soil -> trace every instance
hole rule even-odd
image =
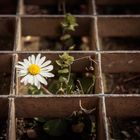
[[[91,120],[90,121],[88,116],[88,120],[86,120],[86,124],[84,123],[84,128],[83,125],[81,125],[81,122],[80,125],[75,124],[76,122],[75,122],[76,120],[69,120],[69,119],[65,120],[66,126],[65,129],[61,129],[62,126],[60,127],[61,130],[64,130],[61,132],[63,134],[59,135],[57,134],[57,136],[56,135],[50,135],[50,133],[45,132],[45,130],[43,129],[43,127],[45,123],[44,122],[35,121],[35,119],[31,118],[22,119],[23,118],[17,120],[17,140],[31,140],[31,139],[34,139],[34,140],[96,140],[96,121],[95,121],[95,117],[94,116],[92,117],[92,123],[91,123]],[[60,134],[60,131],[58,130],[55,131],[55,134],[57,133],[56,131],[59,131]],[[51,120],[45,119],[45,120],[50,121]],[[53,119],[50,119],[53,120]],[[63,119],[64,120],[64,118]]]
[[[38,14],[42,15],[45,14],[43,15],[47,14],[46,15],[50,14],[48,15],[60,14],[64,14],[62,7],[63,6],[53,5],[45,5],[41,6],[37,5],[26,5],[25,8],[25,14],[34,15],[40,15]],[[84,14],[88,14],[88,8],[86,4],[84,3],[80,3],[82,4],[79,4],[71,6],[66,5],[66,12],[68,13],[75,14],[79,14],[83,15]]]
[[[105,90],[106,93],[109,94],[140,94],[140,74],[138,73],[118,73],[116,74],[105,74],[105,86],[103,87],[106,87]]]
[[[14,45],[13,38],[11,37],[2,37],[1,35],[0,40],[0,50],[4,50],[2,51],[9,50],[13,50],[13,43]]]
[[[133,14],[131,15],[136,15],[140,14],[140,7],[139,9],[140,5],[136,5],[134,4],[132,5],[113,5],[101,6],[97,6],[97,10],[98,14],[114,15],[130,15]]]
[[[1,86],[0,87],[0,94],[2,95],[6,94],[7,96],[10,92],[10,88],[11,80],[11,74],[7,73],[0,73],[0,85],[3,85]]]
[[[38,37],[27,36],[27,37],[23,37],[22,40],[23,40],[23,44],[24,48],[23,46],[22,50],[27,51],[40,51],[38,50],[43,51],[56,50],[60,51],[58,50],[68,50],[68,48],[64,49],[61,42],[56,38],[42,37]],[[87,37],[74,37],[74,39],[72,42],[72,40],[66,43],[68,44],[65,46],[69,46],[73,45],[73,43],[74,41],[75,46],[74,50],[87,50],[91,49],[89,47],[89,38]],[[86,43],[82,43],[83,41],[81,40],[86,39],[87,41]],[[30,38],[30,40],[28,40],[28,37],[31,37]]]
[[[110,135],[112,139],[119,140],[139,140],[140,138],[140,118],[110,118],[108,119],[109,125]]]
[[[138,37],[111,37],[109,38],[104,38],[100,40],[102,40],[101,43],[102,48],[100,49],[108,51],[111,50],[140,50],[140,38]]]
[[[6,129],[7,129],[7,125],[6,121],[2,119],[1,121],[0,119],[0,140],[6,140],[7,136]]]

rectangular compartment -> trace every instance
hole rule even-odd
[[[16,0],[5,0],[3,1],[4,0],[0,1],[0,15],[16,15],[17,8],[17,4]]]
[[[56,51],[67,50],[69,49],[68,46],[72,46],[75,44],[74,50],[84,50],[86,51],[91,50],[95,50],[96,46],[95,47],[94,30],[94,20],[91,18],[84,18],[76,17],[78,24],[78,26],[76,27],[74,32],[70,32],[68,33],[72,36],[72,40],[69,39],[69,41],[65,42],[66,49],[65,47],[64,49],[62,43],[65,43],[61,41],[60,37],[62,37],[62,33],[61,22],[63,22],[64,18],[60,17],[22,17],[21,22],[21,46],[18,46],[17,50],[28,51],[47,51],[51,50]]]
[[[9,124],[8,121],[9,123],[8,116],[8,109],[9,111],[8,106],[8,98],[4,97],[0,97],[0,139],[2,140],[6,140],[8,137],[8,128]]]
[[[103,53],[101,54],[102,66],[102,73],[104,85],[104,92],[110,94],[140,94],[139,88],[140,89],[139,85],[140,81],[140,69],[139,64],[140,54],[138,53]]]
[[[87,82],[91,81],[90,79],[91,79],[90,77],[90,76],[95,75],[95,80],[93,84],[95,85],[91,88],[94,89],[89,91],[91,91],[90,94],[95,94],[102,93],[101,85],[100,72],[98,66],[99,68],[99,63],[97,55],[93,53],[92,54],[84,53],[69,53],[69,55],[74,57],[76,61],[72,64],[72,69],[71,67],[72,72],[75,76],[73,77],[75,85],[77,80],[83,80],[81,79],[80,79],[82,74],[82,76]],[[50,64],[54,65],[54,69],[52,73],[56,74],[54,78],[49,78],[48,80],[48,84],[49,82],[47,89],[49,89],[52,93],[52,94],[56,95],[57,91],[56,89],[54,92],[54,88],[52,88],[51,84],[59,79],[58,78],[58,72],[57,74],[58,68],[55,61],[59,59],[59,55],[61,55],[64,53],[43,53],[41,54],[42,58],[44,55],[46,58],[46,60],[50,60],[53,62]],[[20,83],[19,78],[18,79],[16,74],[16,94],[21,95],[28,95],[28,91],[29,93],[27,86],[23,86],[25,85],[22,83]],[[24,54],[19,54],[16,61],[23,61],[21,60],[26,59],[33,54],[30,53],[31,54],[22,53]],[[89,75],[89,77],[85,77],[86,73],[90,74]],[[92,58],[94,62],[90,61],[89,58]],[[88,69],[92,67],[93,67],[93,70],[90,70]],[[34,55],[36,56],[37,54],[36,52]],[[85,78],[90,78],[89,80]],[[83,89],[83,91],[87,91],[85,90]]]
[[[100,46],[100,50],[110,51],[121,50],[140,50],[140,30],[139,32],[140,24],[140,18],[138,17],[103,17],[103,16],[98,18],[98,30]]]
[[[12,55],[8,54],[0,54],[0,80],[1,78],[0,82],[0,86],[1,84],[0,89],[0,95],[9,95],[11,91],[12,77],[11,79],[12,75]]]
[[[139,10],[140,2],[139,0],[122,0],[124,1],[120,0],[96,0],[96,5],[97,9],[96,9],[98,14],[105,15],[139,15],[140,13],[140,8]]]
[[[93,9],[92,5],[92,1],[90,0],[81,0],[83,1],[78,0],[74,1],[75,0],[46,0],[48,1],[42,0],[43,1],[35,0],[24,0],[24,2],[22,6],[24,7],[24,11],[23,14],[30,15],[55,15],[67,13],[75,14],[80,15],[92,15],[92,9]]]
[[[114,139],[139,139],[140,137],[139,133],[140,133],[139,127],[140,121],[140,114],[139,110],[140,104],[139,105],[140,100],[139,96],[133,96],[129,97],[125,96],[121,96],[119,97],[106,97],[105,104],[106,102],[106,109],[108,121],[108,133],[109,139],[113,138]]]
[[[0,17],[0,51],[12,51],[14,47],[15,33],[15,18],[11,17]]]
[[[100,98],[94,97],[74,97],[70,98],[60,97],[46,97],[48,98],[42,97],[36,98],[28,97],[30,98],[24,97],[18,97],[15,99],[16,115],[16,121],[17,119],[26,118],[40,117],[55,118],[64,118],[70,116],[73,112],[74,111],[80,111],[79,102],[81,100],[82,107],[86,109],[91,109],[96,108],[96,110],[94,113],[96,117],[97,120],[96,121],[97,126],[96,127],[97,135],[97,139],[102,140],[106,139],[105,138],[105,134],[103,120],[102,101]]]

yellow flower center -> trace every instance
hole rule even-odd
[[[40,73],[40,67],[39,66],[35,64],[31,64],[28,69],[28,72],[32,75],[38,75],[36,74]]]

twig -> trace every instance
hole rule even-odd
[[[111,94],[114,94],[116,91],[116,86],[111,92]]]
[[[98,63],[90,57],[92,56],[87,56],[79,58],[78,58],[73,61],[78,61],[84,59],[88,59],[96,64]]]
[[[135,75],[137,76],[134,76],[124,80],[123,82],[128,82],[140,77],[140,75]]]
[[[42,90],[46,91],[44,92],[50,95],[53,95],[50,91],[45,88],[46,87],[41,86]]]
[[[81,100],[79,100],[79,105],[81,110],[87,114],[91,114],[92,112],[96,110],[96,108],[94,108],[90,110],[84,109],[82,106]]]

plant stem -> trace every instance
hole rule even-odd
[[[65,0],[59,0],[58,7],[58,11],[60,11],[58,12],[63,11],[63,14],[66,14],[66,5]]]
[[[49,94],[50,95],[54,95],[52,93],[43,86],[41,86],[42,90],[46,92],[45,93]]]
[[[62,5],[64,16],[66,13],[66,5],[65,0],[62,1]]]
[[[78,61],[84,59],[88,59],[96,64],[98,63],[90,57],[92,56],[83,56],[85,57],[78,58],[73,61]]]
[[[78,79],[77,81],[81,90],[82,94],[84,94],[83,88],[81,83]]]
[[[94,88],[95,82],[94,80],[94,84],[93,82],[89,88],[88,87],[87,94],[88,94],[92,88],[93,86]]]
[[[69,65],[69,71],[68,78],[68,82],[69,84],[71,73],[71,65]]]

